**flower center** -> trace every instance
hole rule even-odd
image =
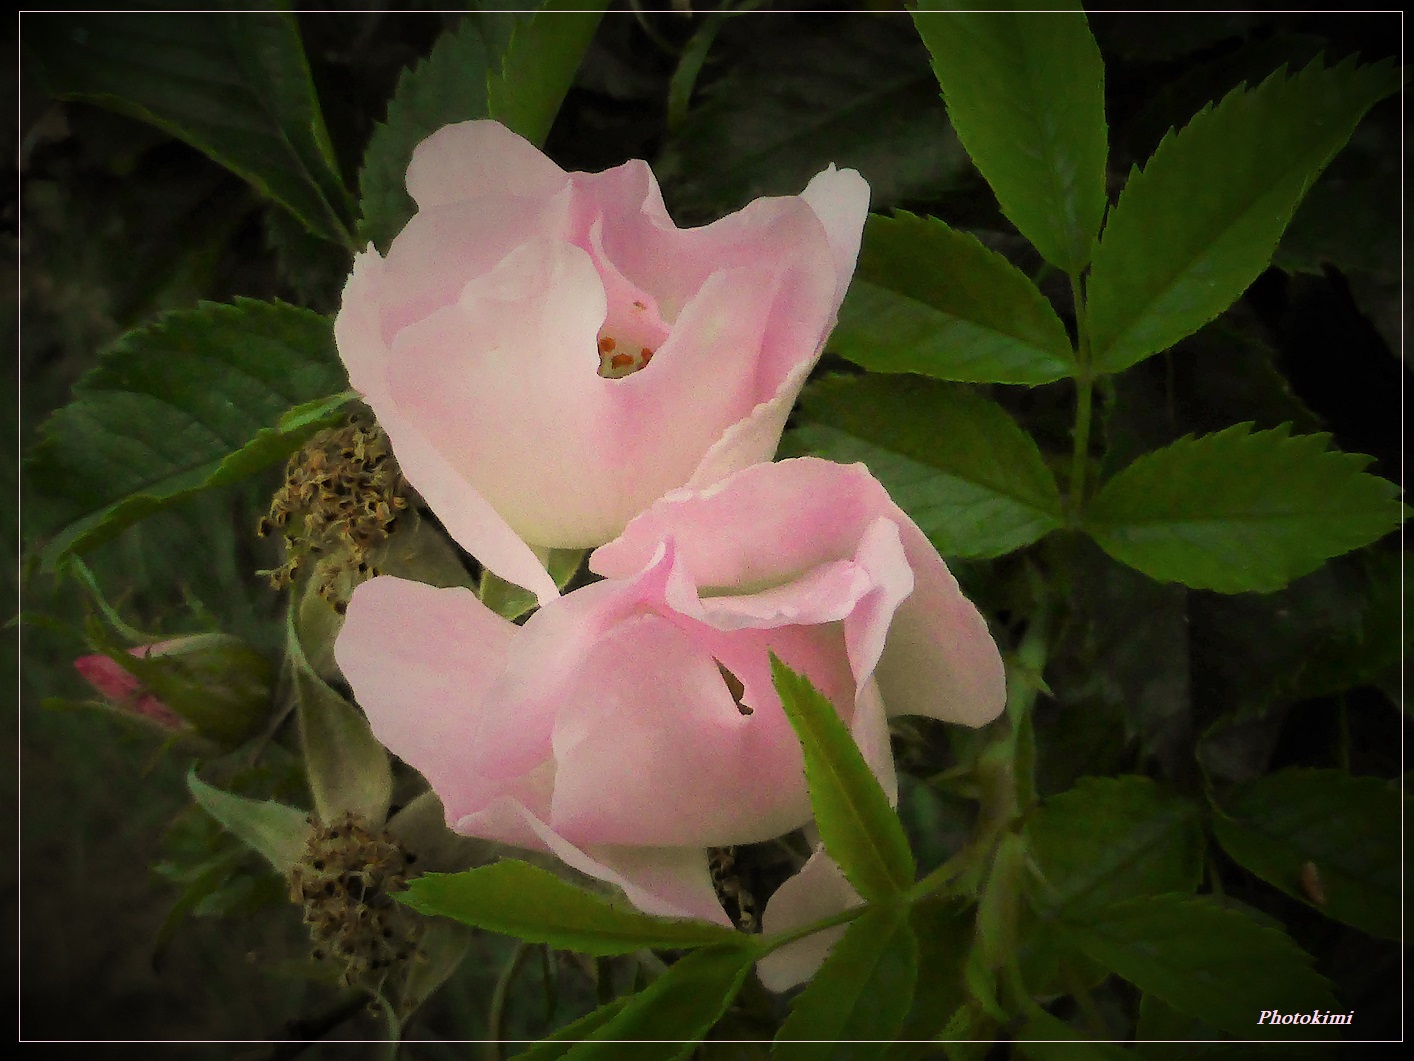
[[[597,342],[600,361],[598,373],[603,378],[618,379],[638,371],[645,367],[654,356],[655,350],[639,343],[621,342],[612,336],[601,332]]]

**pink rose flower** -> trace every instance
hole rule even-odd
[[[465,589],[438,589],[390,577],[375,578],[355,590],[334,654],[380,740],[428,778],[456,832],[552,853],[585,874],[619,885],[634,904],[650,913],[728,922],[709,875],[707,848],[768,840],[812,819],[800,748],[770,679],[769,651],[806,676],[832,701],[888,793],[897,792],[886,718],[916,713],[978,727],[1001,712],[1005,694],[1002,661],[980,613],[966,600],[935,549],[864,467],[804,458],[750,467],[707,489],[673,491],[629,523],[621,536],[592,553],[589,567],[606,578],[550,602],[519,627],[497,616]],[[828,881],[828,866],[783,887],[765,913],[769,923],[788,924],[820,898],[811,880]],[[796,947],[797,967],[777,971],[775,983],[810,974],[812,956]]]
[[[74,661],[74,668],[92,687],[115,706],[151,721],[167,729],[180,730],[190,728],[185,720],[158,698],[146,690],[138,678],[106,655],[93,654],[80,657]],[[159,656],[182,646],[188,638],[176,638],[130,649],[130,654],[139,658]]]
[[[536,551],[597,546],[615,537],[633,517],[671,488],[703,487],[774,455],[787,414],[826,340],[854,267],[868,203],[868,186],[856,171],[830,168],[815,177],[800,196],[762,199],[706,227],[680,230],[671,222],[648,164],[635,160],[599,174],[567,173],[522,139],[491,120],[448,125],[418,145],[406,181],[419,210],[382,258],[371,248],[356,258],[335,325],[336,342],[351,378],[387,432],[404,473],[456,540],[493,572],[536,593],[542,604],[558,594]]]

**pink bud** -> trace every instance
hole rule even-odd
[[[152,721],[165,728],[176,731],[189,728],[187,722],[158,698],[145,690],[138,678],[106,655],[93,654],[80,657],[74,661],[75,668],[89,684],[116,707]],[[131,649],[129,653],[139,658],[159,656],[181,646],[188,638],[177,638]]]

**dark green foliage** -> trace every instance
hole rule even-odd
[[[905,376],[829,377],[812,386],[801,403],[808,419],[790,445],[840,462],[863,461],[945,556],[982,557],[1001,555],[1027,545],[1062,525],[1061,502],[1056,483],[1034,441],[997,405],[969,390]]]
[[[949,125],[923,50],[906,16],[899,14],[748,16],[736,19],[719,33],[716,49],[730,54],[730,67],[701,90],[702,100],[670,134],[655,167],[670,207],[682,223],[709,221],[761,195],[796,194],[829,163],[858,169],[870,183],[872,208],[927,199],[964,186],[974,179],[970,164]]]
[[[881,1056],[888,1042],[898,1034],[912,1001],[918,970],[918,943],[906,908],[886,906],[874,907],[851,924],[810,983],[793,1002],[791,1012],[778,1033],[771,1055],[780,1061],[806,1061],[829,1058],[869,1059]],[[854,1040],[874,1041],[839,1045]]]
[[[336,414],[346,398],[321,399],[347,385],[334,353],[328,319],[297,307],[242,300],[231,306],[207,304],[196,310],[170,314],[120,340],[77,386],[77,399],[52,417],[27,469],[43,505],[43,518],[36,530],[46,535],[45,556],[51,564],[66,552],[86,550],[131,523],[197,491],[234,482],[284,458]]]
[[[1084,919],[1071,922],[1064,931],[1072,944],[1091,958],[1182,1012],[1195,1016],[1236,1037],[1309,1038],[1311,1029],[1295,1025],[1257,1026],[1257,1016],[1264,1009],[1293,1013],[1331,1010],[1335,1005],[1328,983],[1311,968],[1311,960],[1283,932],[1242,911],[1226,906],[1211,897],[1192,897],[1170,894],[1130,900],[1090,911]]]
[[[1285,427],[1253,433],[1248,423],[1200,438],[1187,438],[1138,459],[1108,482],[1086,510],[1086,528],[1111,555],[1156,579],[1227,592],[1276,590],[1334,556],[1368,544],[1394,529],[1402,518],[1395,485],[1361,471],[1370,460],[1362,455],[1330,452],[1324,435],[1290,436]]]
[[[1390,64],[1359,68],[1351,61],[1329,70],[1317,60],[1292,77],[1280,70],[1252,91],[1238,89],[1164,140],[1141,171],[1132,174],[1109,218],[1096,253],[1088,289],[1095,362],[1102,371],[1117,371],[1178,341],[1226,309],[1270,262],[1275,246],[1301,198],[1370,106],[1398,89],[1398,76]]]
[[[1072,373],[1074,355],[1064,328],[1051,306],[1025,275],[971,235],[951,229],[941,221],[900,211],[892,218],[873,215],[867,224],[856,275],[829,344],[831,349],[867,369],[879,372],[912,372],[941,379],[975,382],[1044,383]]]
[[[314,234],[346,246],[352,241],[348,226],[351,202],[336,163],[294,19],[289,13],[225,11],[181,14],[149,13],[140,16],[106,13],[52,15],[27,19],[25,43],[50,91],[57,97],[90,100],[150,122],[193,145],[250,182],[261,193],[288,209]]]
[[[1263,879],[1330,916],[1373,934],[1391,939],[1399,938],[1402,906],[1401,863],[1388,838],[1398,833],[1404,799],[1393,783],[1370,777],[1353,777],[1339,770],[1286,770],[1236,786],[1217,800],[1213,828],[1217,839],[1234,859]]]
[[[1004,214],[1052,265],[1076,275],[1086,266],[1105,211],[1106,125],[1104,111],[1104,65],[1079,5],[1060,4],[1042,14],[966,10],[967,5],[921,3],[913,18],[928,49],[952,123],[971,158],[991,186]]]

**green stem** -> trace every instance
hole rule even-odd
[[[511,983],[514,979],[531,949],[531,945],[526,943],[518,943],[510,959],[503,968],[493,991],[488,1014],[488,1038],[484,1045],[484,1055],[487,1061],[502,1061],[503,1056],[501,1046],[503,1038],[505,1009]]]
[[[1073,434],[1074,444],[1070,477],[1068,514],[1070,525],[1076,525],[1084,505],[1085,478],[1088,463],[1090,428],[1092,415],[1093,379],[1090,360],[1090,345],[1082,281],[1078,274],[1072,274],[1071,283],[1076,316],[1078,370],[1076,374],[1077,398],[1077,415]]]
[[[1109,1038],[1110,1030],[1106,1021],[1082,979],[1077,974],[1074,968],[1067,964],[1062,964],[1063,976],[1068,991],[1075,999],[1090,1035],[1097,1039]]]
[[[858,917],[868,909],[867,903],[848,908],[835,914],[770,937],[759,942],[760,956],[765,956],[780,947],[832,927],[850,922]]]
[[[970,846],[956,854],[914,884],[906,895],[907,901],[912,903],[944,890],[967,869],[975,857],[974,848]]]

